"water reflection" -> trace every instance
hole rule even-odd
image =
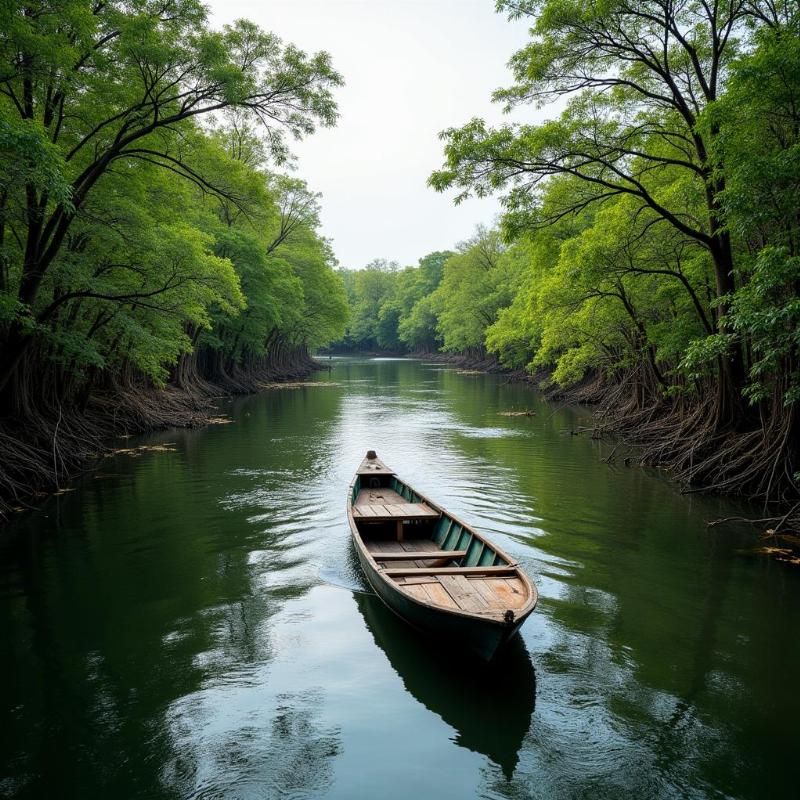
[[[72,493],[46,501],[42,514],[22,516],[0,541],[0,796],[15,798],[317,798],[333,799],[430,797],[440,800],[605,797],[790,797],[797,791],[792,765],[800,743],[800,695],[794,691],[800,648],[800,574],[765,559],[744,559],[737,553],[749,531],[706,529],[706,519],[737,512],[720,499],[682,497],[670,485],[641,470],[608,467],[602,460],[610,445],[560,433],[579,423],[574,409],[553,409],[523,387],[414,362],[350,360],[315,379],[332,385],[271,392],[223,404],[234,424],[158,434],[143,440],[175,447],[139,458],[109,458]],[[366,588],[352,550],[344,509],[346,488],[367,447],[374,447],[401,475],[488,534],[523,564],[539,586],[542,601],[491,680],[446,653],[436,652],[372,597],[353,593]],[[505,417],[503,410],[534,408],[534,417]]]
[[[206,705],[204,697],[188,698],[170,711],[173,757],[166,762],[160,778],[165,790],[173,796],[196,799],[231,797],[316,797],[330,787],[333,779],[333,761],[342,751],[341,732],[338,726],[328,726],[322,719],[321,709],[325,702],[324,692],[319,689],[286,692],[259,706],[239,705],[234,697],[228,698],[231,705],[225,717],[237,723],[224,731],[225,722],[215,704]]]
[[[459,746],[486,756],[501,768],[506,778],[510,780],[519,761],[519,751],[531,725],[535,706],[536,676],[530,657],[520,637],[515,637],[490,665],[444,648],[417,633],[388,609],[375,594],[355,593],[354,599],[376,643],[383,651],[408,692],[419,702],[456,730],[455,741]]]

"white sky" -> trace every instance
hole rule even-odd
[[[378,257],[411,264],[431,251],[446,249],[471,235],[477,223],[491,223],[500,209],[496,198],[474,199],[455,207],[451,195],[439,195],[425,185],[430,172],[442,165],[443,149],[437,134],[446,127],[459,126],[475,115],[496,123],[503,119],[501,108],[490,101],[491,91],[512,82],[505,63],[527,39],[527,26],[493,13],[495,0],[251,0],[207,0],[215,27],[238,18],[247,18],[307,51],[327,50],[347,84],[336,93],[341,117],[336,128],[319,130],[309,140],[291,145],[298,158],[297,173],[315,190],[323,193],[323,234],[330,238],[342,267],[357,268]]]

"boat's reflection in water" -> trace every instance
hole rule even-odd
[[[511,778],[518,762],[520,748],[531,724],[535,706],[536,680],[533,665],[521,637],[515,636],[490,664],[436,644],[413,629],[388,609],[375,594],[354,593],[357,606],[374,638],[403,682],[408,692],[457,731],[456,743],[460,746],[485,755],[501,768],[507,779]]]

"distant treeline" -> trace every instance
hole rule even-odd
[[[482,230],[454,254],[434,253],[416,268],[391,271],[380,265],[344,276],[353,312],[345,343],[354,348],[492,354],[506,367],[547,373],[549,385],[584,387],[583,397],[601,403],[610,424],[644,446],[645,461],[669,465],[691,484],[742,493],[765,502],[798,502],[800,492],[800,8],[792,2],[639,2],[585,3],[578,0],[529,0],[497,4],[513,16],[529,18],[532,41],[511,58],[516,84],[495,96],[510,108],[562,99],[560,116],[540,124],[488,128],[480,119],[444,132],[446,163],[429,181],[437,189],[458,188],[461,197],[501,192],[506,209],[497,230]]]
[[[254,388],[261,381],[309,367],[308,351],[342,336],[348,308],[329,245],[319,234],[318,196],[300,179],[276,171],[289,157],[284,138],[304,136],[338,118],[332,90],[342,82],[326,54],[308,55],[244,20],[217,32],[209,28],[206,8],[197,0],[146,0],[136,1],[56,0],[3,4],[0,19],[0,500],[54,482],[97,445],[93,433],[192,420],[192,397]]]

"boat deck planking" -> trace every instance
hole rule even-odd
[[[438,554],[439,548],[431,539],[409,539],[402,541],[366,541],[367,548],[376,560],[380,561],[382,555],[404,555],[411,552],[420,553],[427,551]],[[440,556],[433,555],[426,559],[415,559],[410,566],[425,568],[441,564],[442,560]]]
[[[387,487],[361,489],[352,506],[353,518],[361,521],[376,522],[394,521],[396,525],[396,536],[398,541],[404,541],[404,521],[433,519],[439,519],[440,513],[423,502],[410,502],[399,493]]]
[[[382,505],[389,505],[404,504],[408,502],[404,497],[397,492],[387,487],[381,488],[362,488],[359,493],[354,503],[354,506],[379,504]]]
[[[438,518],[439,514],[424,503],[404,503],[402,504],[374,505],[361,504],[353,507],[353,517],[376,521],[411,519],[433,519]]]
[[[453,567],[444,572],[430,563],[435,560],[441,563],[440,550],[431,539],[412,539],[401,542],[393,541],[365,541],[366,547],[376,560],[383,563],[389,560],[380,556],[431,553],[429,560],[414,559],[414,568],[403,568],[404,575],[394,575],[394,569],[384,570],[402,589],[416,599],[451,609],[486,614],[502,614],[507,608],[517,609],[525,604],[526,597],[523,582],[513,576],[514,571],[512,567],[498,569]],[[452,554],[447,560],[456,559],[458,555]]]
[[[387,488],[380,488],[376,489],[361,489],[353,505],[353,517],[379,521],[403,519],[438,519],[439,513],[424,503],[411,503],[405,498],[394,490]]]

